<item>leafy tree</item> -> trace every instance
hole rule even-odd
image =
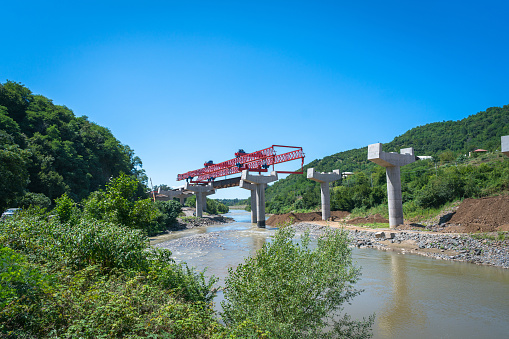
[[[226,213],[230,210],[229,209],[227,206],[220,202],[214,199],[206,199],[207,203],[207,209],[208,213],[213,214],[219,214]]]
[[[184,205],[187,207],[195,207],[196,205],[196,194],[195,196],[194,194],[187,198]]]
[[[56,205],[53,211],[62,223],[71,222],[77,222],[78,218],[79,211],[74,201],[67,196],[66,193],[59,198],[55,200]]]
[[[159,211],[155,205],[148,199],[141,199],[137,198],[138,181],[121,172],[118,177],[112,178],[106,186],[106,190],[95,193],[90,196],[85,203],[85,214],[93,218],[127,226],[133,228],[143,229],[150,233],[152,222],[158,217]]]
[[[22,198],[18,200],[18,206],[25,208],[29,208],[30,206],[45,209],[49,208],[51,205],[51,201],[48,197],[41,193],[37,193],[27,192],[22,196]]]
[[[180,203],[176,201],[172,200],[173,201],[155,201],[156,206],[161,213],[156,222],[160,225],[161,230],[167,229],[173,225],[176,221],[179,215],[182,211],[182,207]]]
[[[360,270],[353,265],[346,232],[331,231],[319,238],[315,250],[311,247],[309,234],[302,235],[300,246],[292,241],[296,231],[288,227],[282,227],[276,233],[273,242],[264,244],[255,256],[247,259],[234,270],[230,268],[225,284],[222,318],[227,325],[234,327],[249,321],[258,328],[268,332],[270,338],[329,338],[338,336],[348,338],[362,338],[369,337],[369,329],[373,322],[373,317],[363,321],[354,321],[346,314],[337,319],[343,305],[361,292],[353,288],[360,275]]]
[[[70,109],[64,106],[55,105],[50,99],[34,94],[22,84],[9,81],[0,85],[0,148],[13,147],[27,153],[19,172],[21,179],[29,176],[22,188],[34,193],[41,193],[53,200],[66,192],[73,200],[78,201],[86,197],[93,191],[103,187],[110,177],[116,176],[121,172],[128,173],[139,179],[138,191],[140,195],[145,191],[146,178],[141,161],[127,145],[122,145],[107,128],[102,127],[88,121],[87,117],[76,117]],[[11,204],[15,204],[16,200],[21,197],[19,187],[7,187],[4,196],[8,196]]]
[[[16,145],[2,144],[2,135],[3,131],[0,130],[0,193],[0,211],[2,211],[10,205],[18,197],[22,195],[28,183],[28,173],[26,169],[26,165],[28,160],[29,152],[21,149]]]

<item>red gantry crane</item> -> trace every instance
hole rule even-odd
[[[301,167],[301,171],[296,172],[286,171],[277,171],[277,173],[296,174],[303,174],[302,170],[305,156],[301,147],[277,145],[273,145],[270,147],[259,151],[248,153],[241,149],[235,154],[236,158],[215,164],[211,160],[204,164],[204,168],[187,172],[182,174],[178,174],[177,181],[184,180],[193,183],[206,183],[212,181],[216,178],[243,172],[243,170],[247,170],[257,172],[267,172],[269,167],[274,165],[293,160],[302,159]],[[288,152],[277,154],[276,148],[280,148],[294,149]]]

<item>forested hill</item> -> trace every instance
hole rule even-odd
[[[493,107],[458,121],[450,121],[438,122],[416,127],[395,138],[390,142],[383,145],[383,150],[398,152],[402,148],[413,147],[417,156],[433,156],[437,158],[441,155],[454,159],[461,155],[478,148],[494,151],[500,148],[500,136],[509,134],[509,104],[502,107]],[[295,202],[314,189],[316,185],[313,181],[306,179],[305,175],[291,175],[286,178],[277,182],[266,190],[269,212],[281,211],[290,205],[301,206]],[[375,170],[375,164],[367,160],[367,145],[375,141],[366,140],[366,147],[345,151],[313,161],[306,165],[305,169],[313,167],[322,172],[338,169],[344,172],[355,172],[360,171],[371,172]]]
[[[18,83],[8,81],[0,86],[0,211],[6,207],[28,204],[34,200],[52,200],[66,193],[76,200],[84,198],[91,192],[103,186],[109,178],[123,172],[127,174],[142,175],[140,159],[134,155],[134,151],[116,139],[108,129],[88,121],[86,116],[78,117],[67,107],[53,104],[52,100],[40,95],[35,95],[26,87]]]

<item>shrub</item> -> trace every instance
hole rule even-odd
[[[76,222],[79,217],[80,212],[74,201],[65,194],[55,200],[56,205],[54,209],[53,208],[53,213],[58,217],[60,221],[64,223],[72,221],[72,222]]]
[[[182,208],[179,202],[171,200],[173,201],[156,201],[155,204],[159,211],[160,212],[157,217],[154,221],[151,233],[161,232],[169,228],[176,222],[177,218],[181,212]]]
[[[316,249],[310,249],[310,238],[308,233],[301,237],[301,246],[292,241],[296,231],[288,227],[283,227],[277,231],[272,243],[266,243],[256,255],[247,259],[234,270],[230,269],[225,284],[222,318],[227,325],[234,328],[247,321],[254,324],[256,328],[269,332],[271,338],[299,338],[306,337],[317,338],[338,335],[342,337],[368,337],[373,318],[362,321],[352,321],[346,314],[337,321],[336,315],[341,312],[343,303],[348,302],[361,292],[353,289],[353,284],[357,281],[360,274],[359,269],[353,266],[346,232],[330,231],[324,236],[319,238]]]
[[[152,234],[153,223],[160,213],[155,205],[148,199],[138,199],[137,194],[138,182],[133,178],[121,173],[117,178],[113,178],[107,186],[105,191],[93,192],[85,202],[85,215],[94,219],[103,220],[133,228],[144,229],[148,234]]]
[[[50,207],[51,205],[51,199],[41,193],[36,193],[28,192],[23,195],[23,196],[18,202],[18,206],[19,206],[26,209],[27,208],[31,206],[34,207],[39,207],[45,209]]]
[[[28,211],[0,223],[0,247],[10,247],[0,250],[0,304],[0,337],[15,337],[37,338],[54,337],[69,338],[80,337],[97,338],[130,337],[208,338],[222,329],[213,317],[214,313],[209,303],[216,293],[212,288],[216,278],[207,280],[204,275],[185,265],[174,263],[168,250],[151,248],[144,232],[104,221],[81,219],[72,227],[55,217],[49,222],[45,216]]]

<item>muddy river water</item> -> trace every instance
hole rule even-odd
[[[374,338],[509,338],[509,270],[466,263],[438,260],[410,254],[403,255],[396,252],[353,248],[353,257],[356,264],[362,268],[362,276],[356,287],[365,291],[353,300],[352,305],[345,306],[345,311],[357,320],[375,313],[376,319],[373,328]],[[209,226],[174,232],[153,242],[156,247],[170,248],[176,261],[184,261],[200,270],[207,268],[206,274],[220,277],[218,285],[222,285],[229,268],[233,268],[246,257],[255,253],[274,234],[275,228],[259,229],[249,224],[250,214],[244,211],[233,211],[226,215],[235,219],[235,223]],[[216,300],[216,309],[220,309],[219,303],[223,299],[220,291]]]

